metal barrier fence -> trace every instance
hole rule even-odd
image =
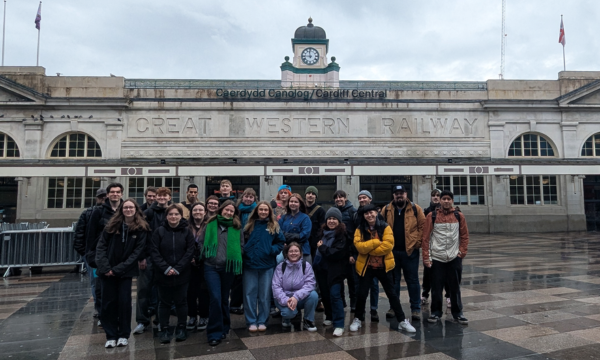
[[[48,228],[49,224],[45,222],[35,223],[21,222],[23,223],[4,223],[4,222],[0,224],[0,233],[10,230],[24,230],[43,229]]]
[[[3,277],[9,276],[11,268],[16,267],[38,267],[45,266],[82,265],[80,260],[81,256],[73,249],[74,237],[74,226],[62,228],[47,228],[24,230],[5,230],[0,233],[0,268],[8,267]]]

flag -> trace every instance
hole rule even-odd
[[[41,1],[40,3],[35,20],[35,24],[36,29],[40,30],[41,16]]]
[[[562,44],[563,46],[564,47],[566,43],[565,31],[564,30],[563,21],[561,17],[560,31],[559,35],[559,39],[558,42]]]

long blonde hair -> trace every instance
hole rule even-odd
[[[272,208],[268,201],[259,201],[256,206],[253,210],[250,216],[244,229],[244,233],[245,232],[251,233],[254,229],[255,221],[259,219],[258,208],[262,205],[266,205],[269,211],[267,227],[269,234],[274,235],[280,232],[280,228]]]

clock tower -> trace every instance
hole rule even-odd
[[[328,88],[335,88],[339,87],[339,66],[335,61],[335,57],[331,58],[332,62],[327,64],[327,56],[329,41],[323,28],[316,26],[312,24],[312,18],[309,18],[306,26],[299,27],[295,32],[294,38],[291,39],[294,54],[292,62],[289,62],[289,57],[285,57],[285,62],[281,65],[282,79],[282,87],[307,88],[321,87]]]

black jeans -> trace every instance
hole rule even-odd
[[[423,276],[422,289],[422,297],[427,298],[429,298],[430,290],[431,292],[431,268],[424,266]],[[448,298],[449,296],[449,289],[447,281],[444,285],[445,293],[445,297]]]
[[[113,276],[107,277],[97,277],[98,283],[102,283],[101,287],[102,291],[102,308],[100,314],[100,319],[106,334],[106,340],[116,340],[120,338],[129,338],[131,331],[132,303],[131,289],[132,289],[132,277],[117,277]]]
[[[147,266],[145,270],[139,270],[139,275],[137,279],[137,290],[136,313],[136,322],[146,325],[150,325],[152,313],[155,312],[156,303],[153,301],[154,275],[151,261],[148,258],[147,262]]]
[[[453,317],[456,317],[462,314],[462,309],[463,309],[461,297],[460,286],[462,275],[462,259],[458,257],[449,262],[445,263],[434,260],[433,261],[431,269],[432,288],[431,311],[432,315],[442,316],[444,306],[443,301],[442,290],[446,282],[448,284],[449,296],[451,303],[451,312]]]
[[[177,319],[177,326],[185,327],[187,319],[188,308],[187,307],[187,295],[188,283],[175,286],[166,286],[158,285],[159,305],[158,310],[160,325],[162,330],[166,329],[169,325],[170,311],[172,306],[174,305],[176,309]]]
[[[243,278],[241,274],[239,275],[235,275],[233,282],[231,286],[230,299],[230,304],[229,302],[230,309],[240,309],[243,304],[243,295],[244,297],[243,288]]]
[[[209,314],[209,296],[204,277],[204,264],[202,264],[198,267],[194,266],[191,267],[190,281],[188,289],[187,301],[188,305],[188,316],[191,318],[198,316],[202,318],[208,318]]]
[[[373,279],[377,278],[383,287],[390,304],[391,309],[395,312],[396,317],[399,322],[405,320],[405,315],[401,306],[399,299],[395,294],[394,280],[393,275],[394,271],[390,271],[386,273],[385,268],[374,269],[367,266],[364,275],[359,277],[359,284],[357,298],[355,317],[364,322],[366,299],[373,283]]]
[[[355,281],[356,279],[356,268],[355,264],[352,264],[348,263],[347,270],[347,275],[348,293],[350,301],[350,304],[351,308],[356,306],[357,297],[356,290],[358,286]],[[345,295],[343,298],[345,300]]]

